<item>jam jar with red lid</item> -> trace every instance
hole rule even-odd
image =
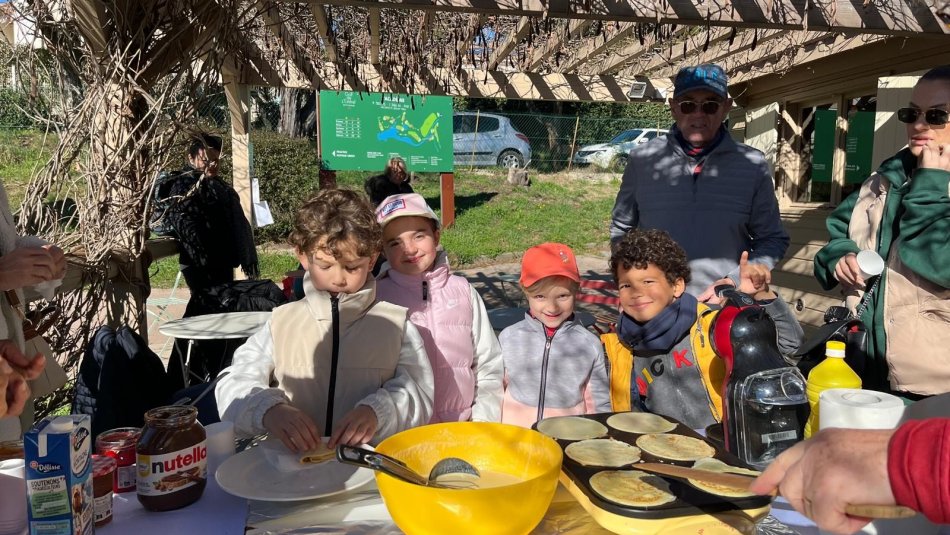
[[[207,473],[207,457],[206,432],[197,419],[197,409],[192,406],[166,406],[149,410],[145,415],[145,424],[137,445],[137,496],[144,508],[153,511],[167,511],[187,506],[200,498],[206,485]]]
[[[97,437],[95,444],[96,453],[116,459],[116,472],[113,487],[113,492],[118,493],[131,492],[136,490],[136,445],[141,434],[141,429],[133,427],[125,427],[108,430],[102,433]]]

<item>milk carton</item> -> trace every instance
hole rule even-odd
[[[25,468],[30,535],[87,535],[94,533],[94,503],[91,473],[91,450],[90,419],[88,415],[70,415],[45,418],[24,436]]]

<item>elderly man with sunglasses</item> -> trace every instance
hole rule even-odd
[[[906,124],[908,145],[888,160],[830,215],[827,221],[831,241],[816,254],[814,265],[815,275],[826,290],[840,284],[845,293],[871,291],[861,318],[869,330],[868,361],[862,376],[864,388],[895,392],[910,399],[950,392],[950,306],[950,199],[948,189],[950,182],[950,65],[933,68],[922,76],[914,88],[909,106],[897,110],[897,119]],[[887,269],[878,277],[865,281],[855,255],[862,250],[873,250],[886,260]]]
[[[671,111],[676,123],[667,136],[656,138],[631,150],[612,214],[611,241],[616,243],[630,228],[655,228],[667,231],[687,252],[691,273],[687,291],[703,301],[714,300],[713,287],[726,282],[738,286],[739,260],[744,251],[749,251],[749,262],[757,267],[761,278],[767,281],[774,266],[784,255],[790,241],[781,222],[770,169],[762,153],[731,138],[723,123],[733,103],[727,94],[727,76],[719,65],[705,64],[681,69],[675,79]]]

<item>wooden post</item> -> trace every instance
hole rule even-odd
[[[449,227],[454,224],[455,216],[454,189],[454,173],[442,173],[440,176],[440,190],[441,188],[440,204],[443,229]]]
[[[830,194],[830,202],[835,206],[841,203],[842,191],[845,181],[846,153],[846,146],[848,127],[848,108],[851,100],[840,94],[835,96],[838,110],[835,135],[835,148],[833,164],[833,170]]]
[[[253,208],[251,166],[249,144],[250,111],[251,107],[248,85],[238,83],[236,78],[225,76],[223,80],[231,121],[231,146],[233,186],[239,197],[245,216],[250,224],[252,235],[256,224]],[[234,268],[234,277],[238,280],[247,278],[241,268]]]
[[[237,82],[236,78],[224,77],[224,86],[231,119],[231,148],[233,187],[238,194],[246,217],[253,229],[255,225],[252,200],[252,186],[250,172],[249,134],[250,99],[248,86]]]
[[[575,127],[572,138],[570,154],[569,154],[567,170],[569,172],[571,171],[573,158],[575,151],[577,136],[579,125],[579,114],[576,117]]]

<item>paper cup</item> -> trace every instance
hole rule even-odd
[[[235,436],[233,422],[216,422],[205,427],[207,437],[206,440],[208,455],[208,466],[209,474],[214,474],[219,465],[235,453]]]
[[[864,250],[857,253],[856,258],[862,277],[866,281],[873,277],[881,274],[885,268],[885,263],[882,257],[874,251],[870,250]]]
[[[24,459],[11,459],[0,462],[0,506],[0,531],[7,533],[18,533],[26,529],[27,519],[26,487],[25,482]]]

